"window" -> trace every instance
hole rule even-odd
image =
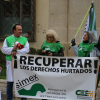
[[[23,30],[23,36],[27,37],[29,41],[35,41],[35,0],[0,0],[0,26],[1,24],[0,29],[1,34],[0,36],[0,40],[4,40],[4,38],[12,34],[13,34],[12,28],[14,26],[12,25],[19,24],[22,26]]]

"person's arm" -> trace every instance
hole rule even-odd
[[[3,45],[3,46],[1,50],[4,54],[11,55],[12,51],[14,47],[8,47],[6,41],[6,40],[5,38]],[[17,54],[18,53],[24,54],[29,52],[29,44],[27,40],[25,47],[23,49],[19,50],[17,50]]]
[[[94,49],[96,52],[96,56],[99,57],[100,57],[100,52],[97,47],[94,47]]]
[[[57,52],[59,53],[52,53],[52,56],[64,56],[63,49],[62,48]],[[40,50],[39,55],[44,55],[46,54],[41,51],[43,50]],[[48,56],[48,53],[47,54]]]
[[[97,57],[99,57],[100,59],[100,52],[97,48],[97,52],[96,53]]]
[[[28,41],[27,41],[23,49],[19,50],[17,50],[17,53],[22,54],[27,54],[29,51],[29,45]]]
[[[39,55],[45,55],[47,53],[46,50],[40,50],[39,53]],[[43,44],[41,47],[42,49]]]
[[[0,67],[1,72],[2,70],[2,68]]]
[[[78,49],[76,45],[75,45],[73,46],[72,47],[73,51],[76,56],[78,56]]]
[[[93,47],[95,48],[91,51],[93,52],[90,52],[90,57],[100,57],[100,52],[97,47]]]
[[[1,73],[2,69],[0,66],[0,71]]]
[[[13,47],[8,47],[6,41],[6,40],[5,38],[1,51],[5,54],[10,55],[13,49]]]
[[[73,39],[71,40],[72,46],[72,48],[75,55],[78,56],[78,49],[75,42],[75,39]]]
[[[62,48],[57,52],[59,53],[52,53],[52,56],[64,56],[63,48]]]
[[[45,55],[44,51],[43,53],[41,49],[39,52],[39,55]]]

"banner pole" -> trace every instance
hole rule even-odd
[[[13,75],[14,77],[14,71],[13,60],[13,56],[12,59],[12,63]],[[16,99],[17,100],[17,96]]]
[[[100,58],[99,61],[97,71],[96,80],[95,89],[94,100],[97,100],[95,99],[96,97],[96,90],[98,78],[99,70]]]
[[[92,5],[90,5],[90,6],[82,22],[75,36],[73,40],[75,39],[83,23],[86,18],[87,14],[88,16],[88,12],[89,12]],[[72,42],[69,48],[70,49],[72,45]]]

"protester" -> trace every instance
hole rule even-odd
[[[79,57],[99,57],[100,56],[100,52],[96,46],[98,44],[98,40],[97,39],[92,31],[89,31],[85,32],[83,39],[84,40],[80,43],[78,49],[75,42],[75,39],[72,39],[71,44],[72,42],[72,48],[75,55]]]
[[[61,42],[57,40],[59,40],[58,37],[57,33],[53,30],[48,30],[46,34],[46,41],[44,41],[39,54],[41,55],[50,56],[64,56],[64,52],[62,51],[64,51],[64,47],[59,43]],[[41,99],[44,100],[48,100],[46,99]]]
[[[61,45],[59,40],[58,37],[57,33],[53,30],[48,30],[46,34],[46,41],[44,41],[39,54],[41,55],[52,56],[64,56],[64,52],[62,51],[64,51],[64,47]]]
[[[6,53],[6,61],[7,75],[7,100],[12,100],[13,94],[13,82],[14,80],[12,66],[12,58],[15,54],[19,53],[20,54],[25,54],[29,52],[29,45],[28,41],[26,37],[21,36],[22,34],[22,29],[21,25],[17,24],[13,26],[13,30],[14,34],[10,36],[6,37],[6,39],[4,41],[3,46],[1,50],[5,55]],[[21,98],[21,100],[25,100],[27,99]]]
[[[78,50],[75,42],[75,39],[72,39],[71,44],[72,42],[72,48],[75,55],[79,57],[99,57],[100,55],[100,51],[99,50],[100,46],[99,48],[100,44],[98,42],[97,38],[95,37],[94,32],[90,31],[86,31],[84,35],[83,40],[79,45]],[[96,96],[96,95],[95,93],[95,98]],[[96,100],[96,98],[95,99]]]

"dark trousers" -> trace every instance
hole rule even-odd
[[[41,99],[44,100],[48,100],[46,99]]]
[[[13,82],[8,82],[7,80],[7,100],[12,100],[13,96]],[[21,98],[21,100],[26,100],[28,98]]]
[[[7,100],[12,100],[13,96],[13,82],[7,82]]]

